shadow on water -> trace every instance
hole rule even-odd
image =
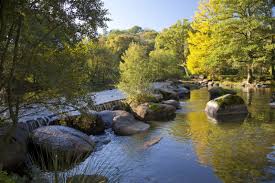
[[[112,141],[101,150],[93,154],[83,163],[71,170],[63,173],[63,177],[73,173],[77,174],[84,172],[83,167],[86,167],[84,171],[88,174],[98,173],[109,177],[110,182],[116,182],[127,183],[131,182],[140,183],[146,182],[151,183],[163,183],[190,182],[194,183],[209,182],[213,183],[218,182],[275,182],[275,109],[271,109],[268,105],[271,90],[238,91],[238,94],[243,97],[248,105],[250,114],[246,119],[236,119],[232,122],[216,123],[208,119],[204,111],[205,106],[208,101],[208,93],[206,89],[192,91],[190,99],[182,102],[183,108],[178,111],[175,121],[169,122],[153,123],[151,130],[146,133],[137,135],[130,137],[118,137],[110,133]],[[149,148],[143,148],[146,141],[157,136],[162,138],[160,142]]]

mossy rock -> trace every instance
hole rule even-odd
[[[228,89],[227,89],[220,87],[215,87],[211,88],[208,92],[209,92],[209,96],[210,100],[212,100],[216,98],[220,97],[227,94],[231,94],[235,95],[236,93],[235,91]]]
[[[81,131],[89,135],[96,135],[104,133],[105,127],[104,123],[100,117],[95,111],[94,113],[88,114],[82,114],[78,116],[69,116],[64,119],[60,124],[61,125],[71,127]]]
[[[208,115],[209,116],[213,118],[217,118],[221,116],[228,115],[237,115],[244,114],[244,115],[248,114],[248,110],[244,100],[239,96],[230,94],[228,94],[221,97],[215,99],[208,102],[205,110]],[[231,117],[235,117],[233,116],[228,116]]]
[[[222,96],[215,99],[214,100],[216,103],[217,101],[218,106],[222,108],[227,107],[225,106],[238,105],[244,105],[245,103],[243,99],[240,96],[229,94]]]
[[[165,104],[153,103],[145,103],[133,108],[133,110],[135,113],[137,118],[143,121],[168,121],[174,119],[176,115],[176,109],[174,106]]]

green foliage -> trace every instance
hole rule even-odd
[[[89,41],[85,46],[87,47],[88,67],[88,73],[90,81],[89,87],[90,85],[92,88],[92,90],[96,90],[102,86],[110,84],[113,84],[117,82],[119,77],[119,59],[117,55],[115,54],[104,44],[97,43],[93,41]]]
[[[137,35],[134,35],[126,33],[127,34],[110,34],[107,39],[106,44],[112,51],[120,57],[122,56],[124,52],[128,49],[129,45],[133,42],[138,43],[139,41],[139,39]]]
[[[251,82],[253,70],[258,70],[255,68],[269,68],[272,60],[271,58],[272,52],[271,50],[274,49],[274,43],[272,43],[272,28],[272,6],[270,1],[254,1],[236,0],[232,1],[228,0],[223,1],[219,0],[214,0],[210,1],[203,1],[200,3],[199,10],[196,14],[194,20],[191,25],[192,29],[189,33],[189,41],[190,54],[188,58],[188,69],[194,74],[206,73],[212,75],[223,74],[227,67],[232,67],[238,69],[244,74],[248,74],[248,82]],[[239,69],[246,67],[248,71],[245,71]]]
[[[7,172],[1,171],[0,171],[0,182],[3,183],[15,183],[18,182],[14,179],[16,178],[7,174]]]
[[[166,50],[161,49],[153,51],[150,54],[150,64],[151,74],[152,80],[163,81],[169,79],[180,79],[183,75],[183,73],[181,69],[180,64],[174,52],[170,50]]]
[[[117,87],[126,93],[127,93],[129,100],[131,100],[138,103],[143,101],[144,99],[148,97],[151,92],[150,91],[150,84],[151,82],[149,62],[148,56],[146,52],[146,48],[143,46],[133,43],[132,43],[129,48],[122,57],[123,61],[125,61],[120,64],[120,73],[121,75],[120,82]]]
[[[45,99],[58,96],[63,96],[72,98],[78,96],[83,95],[87,78],[86,69],[86,59],[80,42],[84,37],[95,38],[97,34],[97,27],[105,27],[105,21],[109,20],[106,16],[108,11],[103,8],[103,2],[100,0],[84,0],[72,1],[68,0],[60,1],[34,1],[12,0],[2,0],[0,14],[0,78],[1,103],[8,108],[11,118],[15,124],[18,120],[18,114],[21,103],[27,104],[42,101]]]
[[[245,104],[244,100],[240,97],[236,95],[228,94],[229,95],[225,95],[215,99],[215,103],[216,101],[220,107],[224,107],[232,105],[240,105]]]
[[[109,34],[106,37],[105,43],[107,47],[111,49],[114,53],[121,57],[129,47],[130,43],[137,43],[142,45],[146,47],[148,53],[153,50],[154,50],[155,40],[155,39],[158,34],[156,31],[152,30],[145,30],[138,26],[135,26],[127,30],[111,30]]]
[[[159,49],[170,50],[174,52],[179,63],[185,67],[186,63],[187,56],[189,52],[188,49],[187,39],[188,37],[188,32],[190,28],[190,23],[185,19],[183,20],[178,22],[167,29],[165,29],[157,36],[155,45],[156,49]],[[186,74],[188,74],[187,70],[186,69]]]

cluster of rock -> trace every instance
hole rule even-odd
[[[179,99],[189,98],[190,94],[190,90],[186,87],[180,84],[175,84],[171,82],[163,83],[155,83],[154,90],[154,101],[142,104],[136,106],[132,106],[128,112],[124,110],[111,110],[98,112],[92,111],[69,113],[70,115],[40,117],[39,120],[29,120],[30,124],[18,123],[11,132],[9,128],[0,128],[0,136],[4,138],[5,134],[10,133],[10,139],[6,142],[0,142],[1,147],[0,156],[0,165],[7,170],[17,169],[26,161],[27,153],[31,154],[33,161],[48,170],[61,170],[68,169],[72,166],[82,161],[98,148],[98,144],[103,145],[111,141],[94,135],[99,135],[104,133],[106,129],[111,129],[117,135],[124,136],[133,135],[139,133],[146,132],[150,127],[150,121],[168,121],[173,119],[176,115],[176,111],[180,106]],[[80,177],[70,179],[71,183]],[[63,166],[56,167],[57,164]]]
[[[244,101],[240,96],[236,95],[236,92],[232,90],[226,89],[219,87],[214,87],[209,90],[209,96],[210,100],[207,104],[205,110],[208,116],[218,121],[229,121],[235,119],[243,119],[247,116],[248,112],[248,109]]]

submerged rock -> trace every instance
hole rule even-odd
[[[125,111],[120,111],[119,114],[117,110],[117,115],[114,117],[113,122],[112,129],[114,130],[115,134],[123,136],[133,135],[139,133],[147,131],[150,127],[150,125],[140,121],[136,120],[133,115]]]
[[[174,119],[176,115],[176,109],[174,106],[165,104],[151,103],[145,103],[133,108],[133,111],[136,113],[137,117],[143,121],[166,121]]]
[[[18,173],[22,173],[17,171],[21,171],[20,168],[24,163],[26,159],[27,152],[28,136],[28,130],[22,125],[24,124],[18,124],[14,126],[10,125],[5,125],[4,127],[0,127],[0,168],[4,169],[5,170],[12,171]]]
[[[95,145],[89,137],[89,136],[77,130],[68,127],[60,126],[46,126],[37,129],[32,132],[31,137],[31,142],[30,149],[34,159],[36,163],[42,166],[48,170],[61,170],[69,168],[73,165],[80,162],[88,156],[94,149]]]
[[[71,177],[67,178],[66,183],[106,183],[108,182],[108,178],[100,175],[78,175]]]
[[[161,103],[173,106],[177,109],[181,108],[180,107],[180,102],[179,102],[175,100],[166,100],[168,101],[164,101]]]
[[[161,141],[162,137],[158,137],[160,136],[156,137],[155,137],[151,139],[150,140],[145,142],[143,146],[144,149],[145,147],[145,149],[150,147],[154,145],[159,143]]]
[[[212,100],[216,98],[220,97],[227,94],[232,94],[232,95],[236,94],[236,92],[232,90],[221,88],[223,87],[215,87],[211,88],[209,91],[208,89],[209,95],[210,100]]]
[[[106,145],[111,142],[111,141],[110,137],[106,136],[107,135],[99,136],[95,136],[91,135],[89,138],[94,142],[95,142],[96,146],[96,151],[98,151],[102,149],[104,145]]]
[[[246,105],[244,101],[240,96],[229,94],[228,94],[221,97],[215,99],[208,102],[205,110],[208,115],[209,116],[213,118],[221,118],[226,115],[246,115],[248,114],[248,110]]]

